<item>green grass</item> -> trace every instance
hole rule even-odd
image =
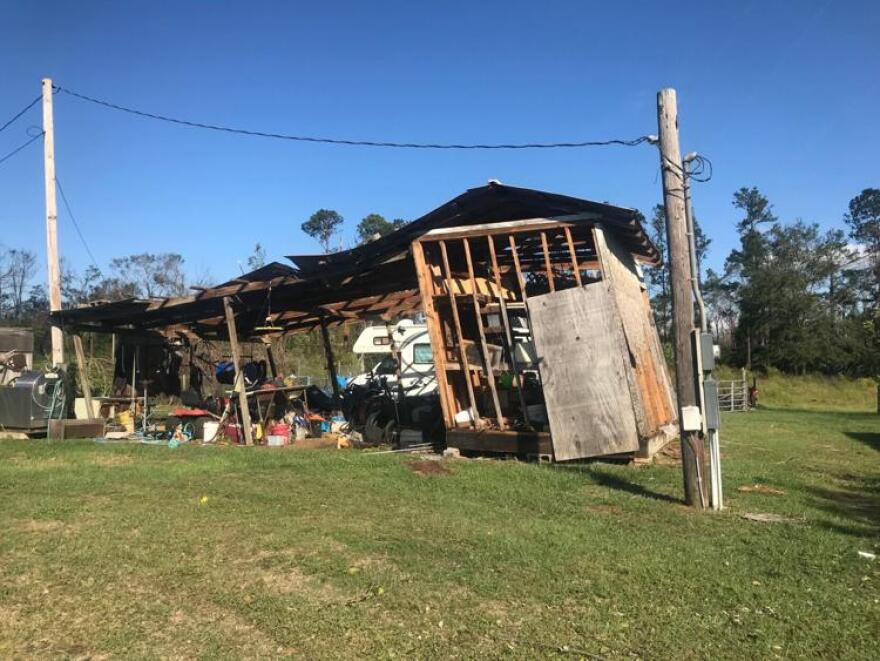
[[[406,467],[412,457],[344,451],[118,446],[90,443],[2,442],[0,450],[0,657],[275,657],[300,654],[303,658],[498,656],[533,658],[573,653],[611,658],[761,658],[772,657],[876,658],[880,613],[880,564],[858,557],[857,550],[879,553],[880,421],[871,414],[763,410],[726,416],[723,441],[727,511],[698,514],[681,504],[680,468],[671,465],[554,467],[505,461],[444,461],[448,474],[419,476]],[[776,512],[792,522],[769,524],[743,520],[743,512]],[[756,482],[785,490],[785,495],[741,494],[735,487]]]

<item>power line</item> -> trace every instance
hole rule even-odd
[[[18,119],[41,100],[42,95],[38,96],[20,111],[0,127],[0,133],[4,130]]]
[[[398,142],[344,139],[294,135],[260,131],[216,125],[180,119],[134,109],[85,95],[56,85],[55,90],[97,105],[139,116],[186,126],[243,135],[278,139],[301,142],[354,146],[419,149],[458,150],[509,150],[595,147],[616,145],[633,147],[650,141],[651,136],[643,136],[629,140],[617,139],[598,141],[481,144],[404,143]]]
[[[61,196],[64,205],[78,235],[95,268],[100,273],[101,271],[89,246],[72,211],[65,193],[56,172],[55,181]]]
[[[43,136],[44,132],[40,131],[41,132],[31,137],[31,139],[27,141],[12,151],[8,153],[0,159],[0,164],[1,164],[28,146],[35,141]]]

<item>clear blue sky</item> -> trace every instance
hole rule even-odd
[[[709,265],[717,268],[736,241],[731,193],[742,185],[757,185],[771,199],[779,216],[839,227],[848,200],[867,186],[880,186],[880,2],[677,2],[659,7],[647,2],[505,2],[325,2],[7,2],[4,7],[0,45],[0,124],[39,93],[42,76],[81,92],[145,110],[214,123],[301,134],[406,141],[547,141],[638,137],[656,131],[655,94],[667,85],[678,89],[683,150],[699,150],[715,163],[715,178],[695,191],[697,213],[713,241]],[[334,208],[344,215],[349,242],[359,219],[371,212],[410,220],[487,179],[637,207],[646,213],[661,199],[656,150],[652,147],[512,152],[422,152],[308,145],[206,132],[136,118],[56,95],[57,173],[100,266],[113,257],[142,251],[183,253],[191,274],[230,277],[259,241],[272,257],[318,249],[299,229],[301,222],[319,207]],[[0,242],[45,254],[41,149],[37,143],[0,166]],[[59,212],[61,253],[78,270],[90,262],[62,206]],[[26,140],[25,129],[41,120],[37,107],[0,136],[0,155]]]

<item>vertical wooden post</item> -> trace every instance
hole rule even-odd
[[[582,280],[578,261],[571,231],[569,227],[565,225],[564,230],[565,236],[569,251],[573,269],[574,271],[574,277],[578,287],[582,287]]]
[[[73,339],[79,375],[87,412],[87,419],[94,419],[94,414],[93,403],[88,372],[88,366],[86,360],[81,336],[78,334],[74,334]]]
[[[334,401],[338,406],[341,396],[337,375],[334,356],[326,322],[322,317],[320,325],[321,332],[325,354],[327,369],[331,383],[334,396]]]
[[[467,360],[467,356],[454,289],[452,285],[452,275],[445,241],[439,241],[444,272],[445,285],[450,303],[454,327],[458,343],[460,364],[466,385],[471,413],[470,419],[472,428],[478,428],[480,419],[473,388],[471,368]]]
[[[268,340],[264,345],[265,347],[267,361],[270,373],[273,378],[277,377],[278,373],[273,351],[271,344]]]
[[[472,297],[476,319],[476,323],[480,340],[482,353],[484,361],[485,374],[490,390],[499,428],[503,432],[506,428],[502,412],[493,370],[486,340],[475,275],[468,237],[462,240],[472,293]]]
[[[241,410],[241,419],[246,445],[253,446],[253,436],[251,426],[251,421],[246,392],[244,376],[242,371],[240,350],[233,311],[229,297],[223,297],[224,310],[235,370],[235,388],[238,392],[239,405]]]
[[[680,424],[683,419],[681,408],[697,405],[697,397],[691,336],[694,325],[694,311],[689,280],[690,269],[684,194],[684,181],[679,139],[676,93],[674,89],[662,89],[657,96],[659,141],[666,219],[673,315],[676,380]],[[704,486],[705,464],[703,445],[698,432],[681,430],[681,445],[685,498],[688,505],[704,508],[707,500]]]
[[[540,235],[545,265],[546,275],[550,292],[555,292],[555,285],[548,245],[546,232],[541,230]]]
[[[447,375],[447,360],[445,342],[441,329],[440,321],[435,302],[435,291],[433,278],[429,272],[422,243],[417,240],[412,243],[412,252],[422,300],[423,310],[427,319],[427,323],[434,361],[434,367],[441,404],[447,429],[454,428],[454,406]]]
[[[47,238],[48,287],[50,310],[54,312],[61,309],[60,265],[58,260],[56,187],[54,149],[53,92],[51,79],[42,79],[42,99],[44,142],[44,170]],[[61,365],[64,361],[63,334],[60,328],[53,325],[51,329],[52,361],[53,365]]]

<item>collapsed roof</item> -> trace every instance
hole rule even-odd
[[[390,234],[356,248],[324,255],[290,255],[294,267],[275,262],[211,288],[199,288],[193,295],[167,298],[129,299],[53,312],[51,323],[71,332],[134,333],[157,331],[213,339],[226,339],[223,298],[230,297],[235,314],[239,339],[252,339],[313,328],[320,323],[333,324],[375,316],[393,317],[420,308],[421,302],[410,250],[414,239],[434,229],[538,218],[550,218],[573,215],[601,224],[639,261],[651,265],[660,264],[660,255],[645,233],[635,210],[547,192],[492,183],[466,192]]]

